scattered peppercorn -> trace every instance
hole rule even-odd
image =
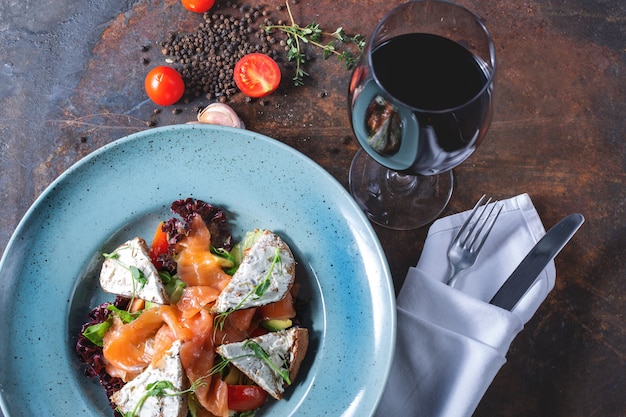
[[[225,102],[238,91],[233,79],[234,64],[247,53],[260,52],[276,58],[278,52],[270,48],[277,41],[272,37],[267,38],[263,29],[256,24],[257,17],[268,14],[263,8],[248,5],[240,6],[231,3],[227,4],[236,15],[229,16],[224,13],[204,13],[203,21],[193,32],[184,34],[171,32],[161,44],[161,52],[174,62],[180,65],[180,72],[185,83],[186,95],[188,100],[203,96],[210,100]]]

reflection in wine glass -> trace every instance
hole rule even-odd
[[[467,159],[482,142],[491,121],[493,86],[495,71],[495,51],[490,34],[477,16],[463,7],[441,0],[410,1],[394,9],[381,20],[371,36],[366,49],[352,75],[348,97],[352,128],[362,148],[355,157],[350,168],[350,191],[373,222],[394,229],[412,229],[425,225],[438,216],[448,203],[453,187],[452,169]]]

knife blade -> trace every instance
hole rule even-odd
[[[556,256],[576,232],[585,220],[581,214],[575,213],[565,217],[550,229],[535,245],[504,283],[489,303],[511,311],[532,285],[549,262],[556,257]]]

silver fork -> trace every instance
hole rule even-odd
[[[460,271],[468,268],[474,264],[478,255],[493,227],[502,209],[502,205],[498,205],[496,200],[491,206],[490,210],[486,211],[492,198],[488,199],[482,207],[480,207],[486,197],[484,194],[479,200],[449,246],[448,253],[448,257],[451,268],[451,274],[446,284],[453,287]],[[499,207],[493,218],[492,215],[497,206]],[[477,219],[475,218],[477,211],[480,211]]]

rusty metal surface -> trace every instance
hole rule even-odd
[[[494,121],[485,143],[467,162],[455,170],[455,191],[445,214],[466,210],[482,192],[501,198],[529,192],[547,228],[569,212],[582,212],[588,221],[556,260],[557,286],[511,347],[506,365],[502,368],[477,409],[475,416],[625,416],[626,368],[626,229],[625,118],[626,6],[622,0],[556,2],[549,0],[523,1],[512,0],[494,1],[464,0],[459,2],[481,15],[493,35],[499,60]],[[169,31],[192,31],[201,19],[183,10],[177,0],[108,1],[54,0],[41,7],[22,2],[0,2],[0,205],[3,217],[0,227],[0,253],[23,215],[44,188],[75,162],[101,146],[127,134],[149,128],[147,121],[158,126],[194,120],[194,109],[209,102],[203,98],[163,109],[158,115],[143,91],[143,77],[149,68],[165,61],[159,45]],[[249,128],[282,141],[314,159],[347,187],[349,162],[358,148],[348,122],[345,96],[349,75],[340,63],[316,57],[308,68],[311,75],[304,87],[292,87],[287,67],[280,89],[266,100],[248,102],[239,94],[229,102]],[[301,25],[314,21],[331,30],[343,25],[348,33],[369,33],[379,18],[400,0],[321,0],[314,2],[289,0],[295,18]],[[397,289],[410,266],[418,260],[427,228],[402,233],[375,227],[389,260]],[[265,0],[272,16],[286,15],[275,8],[283,1]],[[225,1],[217,0],[218,7],[227,8]]]

